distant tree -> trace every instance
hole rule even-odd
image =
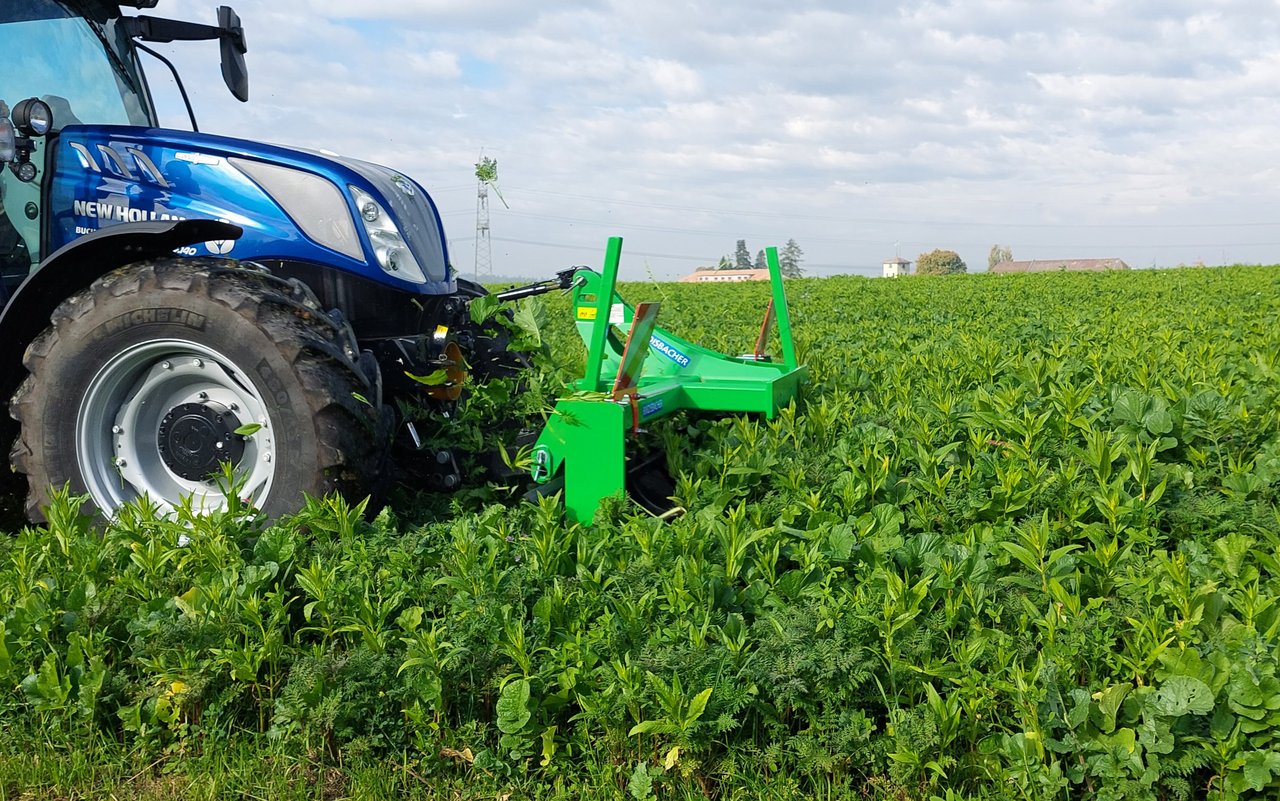
[[[715,269],[720,270],[730,270],[734,269],[733,261],[726,255],[721,257]]]
[[[752,268],[752,260],[744,238],[737,241],[734,257],[735,269],[748,270]]]
[[[967,272],[967,267],[959,255],[955,251],[938,249],[921,255],[916,259],[916,274],[921,275],[942,275]]]
[[[754,265],[754,269],[761,270],[768,269],[765,251],[761,248],[756,255]]]
[[[989,254],[988,261],[988,266],[989,270],[994,268],[998,264],[1004,261],[1012,261],[1013,259],[1011,248],[1007,246],[993,245]]]
[[[779,260],[782,276],[790,278],[797,278],[803,276],[803,270],[800,265],[803,259],[803,251],[794,239],[789,239],[780,252]]]

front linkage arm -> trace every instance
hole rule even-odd
[[[556,278],[542,281],[496,293],[493,296],[500,301],[511,301],[559,290],[567,290],[572,288],[575,274],[582,267],[573,267],[557,273]]]

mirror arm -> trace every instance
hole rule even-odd
[[[132,17],[126,17],[122,19],[125,31],[130,37],[149,42],[198,41],[219,39],[225,33],[220,27],[142,15]]]

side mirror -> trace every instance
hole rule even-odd
[[[222,33],[219,37],[221,49],[221,68],[225,83],[234,96],[242,102],[247,102],[249,95],[248,71],[245,60],[247,49],[242,25],[239,17],[230,6],[220,6],[217,10],[218,26]]]

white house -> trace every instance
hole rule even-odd
[[[724,282],[765,281],[770,280],[770,272],[766,269],[730,269],[726,270],[707,268],[700,268],[693,273],[680,279],[683,282]]]
[[[896,256],[890,259],[886,259],[883,263],[883,277],[897,277],[911,274],[911,262],[898,256]]]

